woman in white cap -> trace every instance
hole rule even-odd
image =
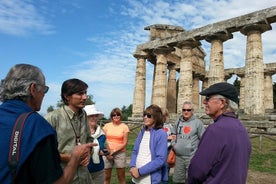
[[[97,123],[99,119],[103,117],[104,114],[96,109],[95,105],[86,105],[84,108],[87,114],[88,122],[91,133],[91,136],[94,138],[93,142],[98,144],[98,146],[93,147],[93,153],[91,156],[90,162],[88,166],[88,169],[91,175],[93,181],[91,182],[94,184],[103,184],[104,182],[105,177],[104,172],[104,162],[102,156],[107,154],[109,153],[105,152],[104,146],[106,139],[106,137],[103,132],[101,128]]]

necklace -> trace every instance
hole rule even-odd
[[[63,110],[64,110],[69,120],[75,135],[76,145],[79,145],[80,143],[80,139],[81,129],[81,125],[79,125],[79,132],[77,133],[73,123],[72,124],[72,120],[71,120],[69,115],[67,111],[65,109],[63,105]]]

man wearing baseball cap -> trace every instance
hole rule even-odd
[[[251,143],[246,129],[237,118],[238,104],[238,92],[234,86],[225,82],[221,82],[212,85],[208,88],[199,93],[201,95],[206,97],[203,102],[205,106],[205,113],[213,119],[214,123],[209,125],[200,141],[199,146],[193,158],[192,158],[188,172],[188,183],[191,184],[207,183],[240,184],[245,184],[246,182],[249,161],[251,150]]]

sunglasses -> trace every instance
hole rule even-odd
[[[49,88],[49,87],[45,85],[37,84],[38,85],[44,88],[43,89],[44,94],[46,94],[48,92]]]
[[[183,112],[187,111],[188,112],[192,111],[192,109],[182,109]]]
[[[205,99],[207,101],[208,101],[213,97],[211,96],[206,96]]]
[[[209,100],[214,99],[222,99],[216,96],[206,96],[204,100],[208,102]]]
[[[143,117],[152,118],[154,116],[151,114],[144,113],[143,116]]]
[[[121,115],[117,114],[113,114],[110,116],[114,117],[118,116],[119,117]]]

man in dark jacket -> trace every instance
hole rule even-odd
[[[238,104],[238,93],[234,86],[224,82],[217,83],[202,91],[200,94],[207,97],[204,100],[205,110],[206,114],[210,116],[214,121],[214,124],[209,125],[200,141],[199,146],[193,158],[192,158],[188,172],[188,184],[198,184],[202,183],[207,184],[216,184],[220,183],[227,184],[245,184],[246,182],[249,161],[251,150],[251,143],[246,129],[237,118]]]

